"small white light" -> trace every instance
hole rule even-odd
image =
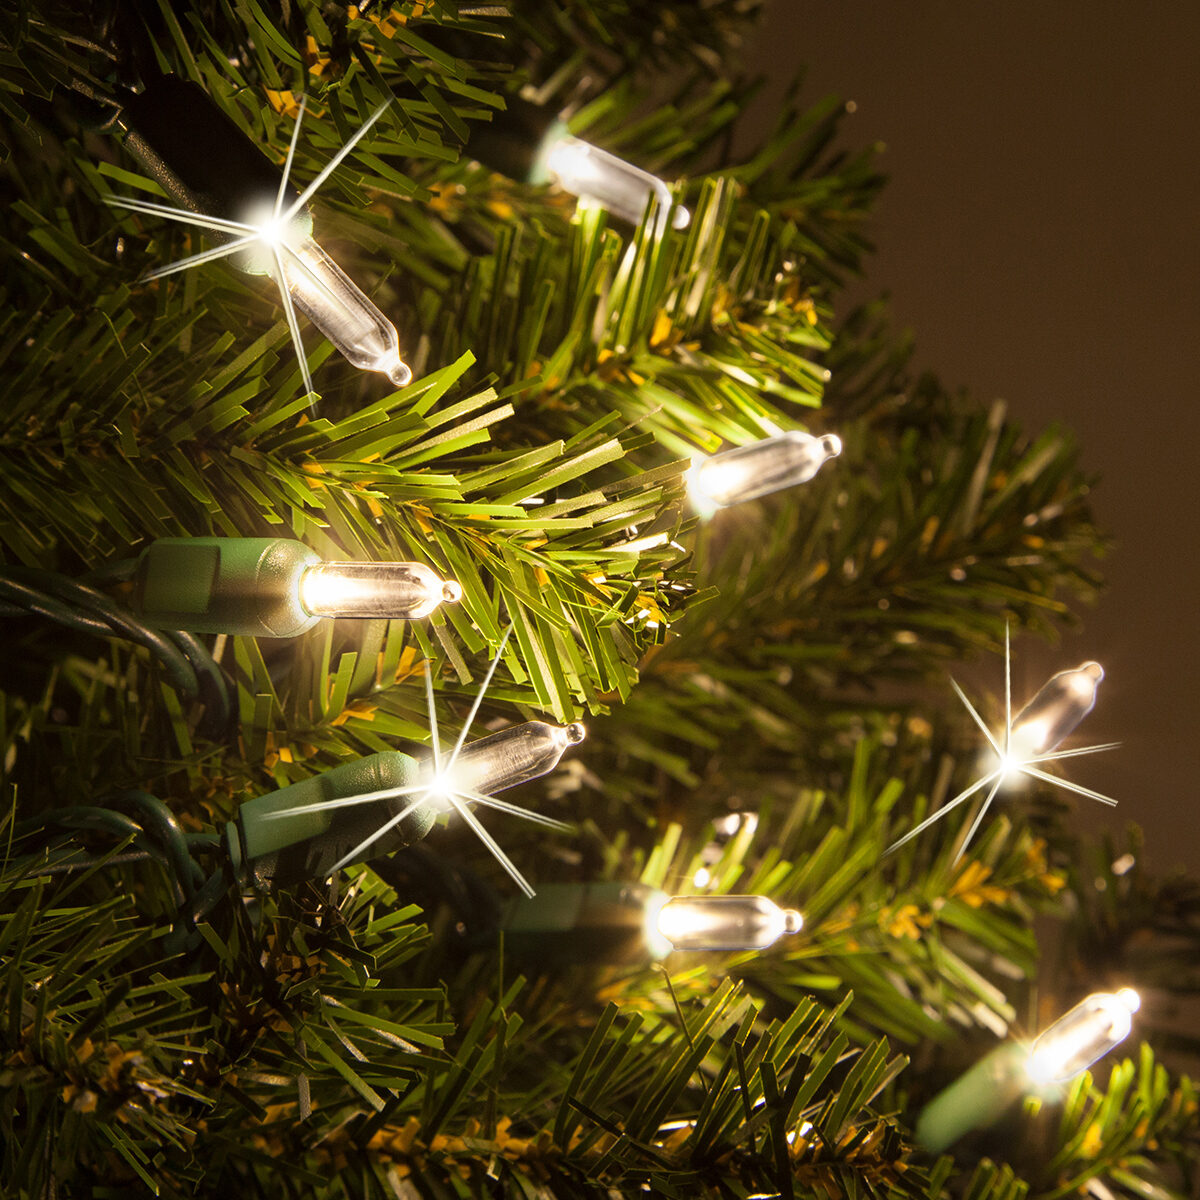
[[[1080,667],[1054,675],[1013,720],[1009,742],[1009,753],[1024,760],[1051,752],[1073,731],[1095,705],[1098,686],[1105,676],[1102,667],[1097,662],[1085,662]]]
[[[570,135],[561,135],[553,138],[545,154],[544,166],[551,179],[565,190],[582,199],[588,200],[634,225],[641,221],[653,196],[657,199],[658,222],[665,223],[669,211],[672,226],[676,229],[686,228],[690,221],[690,211],[680,206],[671,209],[672,199],[670,191],[662,180],[608,152]]]
[[[788,431],[780,435],[722,452],[709,458],[697,458],[687,476],[689,495],[698,512],[705,516],[720,508],[761,497],[780,490],[801,484],[813,478],[824,463],[840,454],[843,443],[834,435],[815,436],[799,431]]]
[[[1140,996],[1133,988],[1124,988],[1116,993],[1098,993],[1087,997],[1047,1029],[1032,1045],[1026,1065],[1026,1072],[1031,1082],[1039,1086],[1066,1082],[1082,1072],[1125,1039],[1131,1031],[1133,1014],[1140,1008]]]
[[[441,811],[448,811],[451,806],[451,798],[457,794],[461,789],[460,783],[453,771],[443,769],[432,777],[426,795],[427,801]]]
[[[587,734],[583,723],[575,722],[562,726],[540,721],[531,721],[510,727],[462,746],[454,757],[452,777],[447,770],[434,777],[436,784],[459,796],[481,795],[488,796],[545,774],[557,765],[568,747],[580,744]]]
[[[1021,772],[1022,759],[1010,753],[1001,755],[999,762],[999,768],[1005,780],[1010,782],[1019,776]]]
[[[429,567],[421,563],[369,562],[329,562],[315,564],[304,571],[299,580],[299,598],[301,606],[310,616],[360,618],[379,617],[419,619],[429,615],[443,602],[457,602],[462,596],[462,587],[455,581],[442,579]]]
[[[799,932],[803,925],[802,913],[791,909],[782,909],[767,897],[752,895],[666,897],[652,901],[647,907],[647,942],[656,958],[672,950],[762,950],[770,946],[782,936]]]
[[[302,311],[355,367],[383,373],[398,388],[410,383],[413,373],[401,358],[397,331],[388,319],[312,238],[312,220],[304,205],[388,106],[384,104],[364,123],[345,146],[297,198],[285,207],[288,179],[305,107],[303,96],[279,189],[273,201],[251,202],[235,219],[131,198],[107,197],[107,203],[134,211],[163,216],[209,228],[226,240],[223,246],[203,251],[148,274],[147,279],[160,278],[192,265],[228,256],[246,273],[269,276],[277,282],[307,391],[313,390],[295,311]]]

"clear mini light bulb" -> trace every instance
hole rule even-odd
[[[356,286],[312,236],[312,216],[305,211],[287,220],[276,218],[271,205],[263,205],[247,214],[246,222],[259,230],[259,241],[240,257],[239,266],[249,274],[269,275],[282,288],[285,284],[294,305],[310,319],[346,359],[360,369],[381,372],[398,388],[412,380],[412,371],[401,359],[397,331],[386,315]],[[284,279],[279,279],[281,263]]]
[[[452,764],[444,767],[437,787],[447,793],[473,793],[487,796],[543,775],[555,768],[567,749],[582,742],[587,734],[585,728],[579,721],[562,726],[540,721],[531,721],[505,729],[464,745],[454,758]],[[426,760],[427,770],[432,768],[431,760]]]
[[[304,205],[387,109],[386,103],[365,120],[338,153],[300,194],[289,185],[290,172],[305,110],[305,97],[300,97],[292,141],[282,171],[198,84],[166,73],[149,81],[141,92],[126,96],[115,122],[128,148],[172,202],[166,205],[130,197],[108,197],[114,206],[210,229],[224,244],[150,272],[146,279],[160,278],[193,265],[229,256],[247,273],[270,276],[278,284],[307,390],[313,390],[295,311],[302,311],[356,368],[383,373],[398,388],[412,379],[411,369],[402,361],[395,327],[312,238],[312,219]]]
[[[1105,676],[1102,667],[1097,662],[1086,662],[1079,667],[1054,675],[1012,721],[1010,739],[1010,757],[1021,760],[1051,752],[1075,729],[1095,704],[1098,686]]]
[[[311,629],[323,617],[418,619],[429,615],[440,603],[457,601],[463,593],[457,581],[445,580],[425,564],[413,562],[322,562],[316,552],[294,538],[159,538],[143,552],[134,577],[140,611],[156,627],[202,633],[219,633],[290,638]]]
[[[659,221],[665,221],[672,204],[671,192],[662,180],[612,154],[571,135],[561,125],[556,127],[547,141],[543,159],[544,170],[551,180],[573,195],[592,201],[623,220],[636,224],[642,220],[652,196],[657,197]],[[680,205],[671,212],[671,224],[676,229],[685,229],[690,222],[690,212]]]
[[[455,581],[442,579],[426,564],[411,562],[347,562],[320,562],[305,569],[299,580],[299,600],[303,609],[312,617],[373,618],[377,617],[417,619],[427,616],[443,602],[457,602],[462,596],[462,586]]]
[[[799,932],[803,926],[802,913],[792,909],[782,909],[767,897],[755,895],[660,897],[649,902],[646,909],[646,938],[652,953],[658,958],[672,950],[761,950],[770,946],[782,936]]]
[[[1131,1031],[1133,1014],[1140,1008],[1140,997],[1133,988],[1124,988],[1116,993],[1097,993],[1086,998],[1048,1028],[1032,1045],[1026,1065],[1029,1080],[1038,1085],[1066,1082],[1086,1069],[1125,1039]]]
[[[829,434],[818,437],[799,431],[791,431],[745,446],[734,448],[695,462],[687,477],[689,495],[698,511],[708,513],[722,507],[750,500],[806,482],[814,477],[824,463],[840,454],[843,445],[837,436]]]

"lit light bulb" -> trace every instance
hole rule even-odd
[[[555,126],[547,141],[542,163],[545,174],[566,191],[595,203],[620,218],[635,225],[642,220],[652,196],[657,198],[659,221],[664,223],[672,204],[671,192],[662,180],[608,152],[566,133],[564,125]],[[690,222],[690,212],[680,205],[671,212],[671,224],[676,229],[685,229]]]
[[[1095,704],[1098,686],[1104,677],[1103,668],[1097,662],[1086,662],[1078,668],[1058,673],[1051,678],[1012,721],[1008,758],[1016,764],[1026,759],[1051,752],[1075,729]]]
[[[672,951],[761,950],[773,945],[782,935],[798,933],[803,927],[803,915],[796,910],[782,909],[767,897],[754,895],[654,897],[646,905],[646,939],[652,953],[658,958]]]
[[[282,173],[200,86],[168,74],[150,81],[141,93],[127,97],[115,124],[125,134],[125,145],[173,202],[169,205],[131,197],[105,197],[111,205],[148,215],[161,216],[212,231],[222,243],[147,274],[149,280],[228,256],[246,273],[270,276],[278,286],[306,389],[313,390],[295,311],[302,311],[356,368],[383,373],[398,388],[410,383],[413,373],[401,358],[396,328],[314,240],[306,203],[385,111],[386,104],[369,117],[303,192],[298,194],[288,183],[306,104],[301,96],[291,142]]]
[[[277,637],[293,637],[315,626],[322,617],[418,619],[429,615],[440,603],[459,600],[463,592],[458,582],[442,579],[425,564],[400,562],[321,562],[317,554],[298,540],[281,538],[215,538],[171,538],[155,540],[143,553],[134,577],[139,608],[147,621],[157,627],[195,632]]]
[[[1026,1065],[1028,1078],[1039,1086],[1067,1081],[1085,1070],[1126,1038],[1132,1029],[1132,1016],[1140,1007],[1140,996],[1133,988],[1124,988],[1116,993],[1098,993],[1087,997],[1047,1029],[1032,1045]]]
[[[579,721],[562,726],[540,721],[532,721],[510,727],[462,746],[432,784],[441,795],[448,796],[454,794],[491,796],[495,793],[546,774],[555,768],[568,748],[581,743],[587,734],[585,728]],[[427,772],[431,764],[425,759]]]
[[[836,435],[813,436],[799,431],[790,431],[749,445],[728,450],[695,462],[687,477],[689,494],[697,510],[704,514],[729,505],[753,499],[806,482],[813,478],[824,463],[840,454],[843,445]]]
[[[325,562],[306,568],[298,583],[300,604],[310,616],[317,617],[420,619],[429,615],[443,602],[458,602],[462,595],[462,586],[455,581],[441,579],[433,570],[424,564],[412,562]]]
[[[352,365],[364,370],[380,372],[399,388],[412,380],[412,371],[401,359],[397,330],[391,322],[340,268],[312,236],[312,216],[304,211],[289,219],[277,217],[272,205],[259,206],[248,213],[244,221],[258,232],[258,238],[234,262],[248,274],[269,275],[282,290],[285,285],[295,307],[305,314]]]

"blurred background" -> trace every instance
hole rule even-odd
[[[771,79],[743,131],[770,118],[796,68],[808,66],[807,101],[832,93],[856,104],[842,134],[848,147],[884,143],[880,166],[890,176],[872,230],[878,249],[848,302],[890,292],[895,325],[916,332],[916,366],[934,369],[950,387],[966,386],[980,403],[1002,398],[1027,431],[1060,421],[1077,433],[1084,470],[1100,477],[1092,499],[1098,520],[1116,542],[1102,568],[1109,585],[1096,609],[1084,613],[1084,629],[1052,647],[1024,637],[1013,648],[1013,703],[1023,703],[1053,672],[1096,658],[1108,672],[1096,707],[1071,744],[1122,741],[1121,749],[1069,762],[1069,778],[1119,799],[1117,810],[1079,798],[1079,828],[1119,830],[1136,820],[1146,829],[1145,863],[1158,874],[1176,867],[1200,870],[1200,774],[1198,674],[1200,670],[1200,569],[1195,552],[1200,531],[1200,226],[1200,91],[1197,87],[1200,5],[1166,2],[1132,5],[1105,0],[1010,0],[1001,6],[930,0],[867,4],[833,0],[776,0],[746,63]],[[1003,659],[973,665],[968,678],[1003,696]]]

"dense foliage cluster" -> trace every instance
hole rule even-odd
[[[284,534],[331,558],[422,560],[463,585],[463,599],[424,622],[330,622],[291,643],[209,638],[234,697],[232,720],[217,723],[144,646],[7,605],[0,719],[5,857],[0,876],[0,1183],[15,1196],[689,1196],[1168,1197],[1195,1193],[1197,1093],[1145,1046],[937,1161],[913,1147],[915,1113],[1000,1036],[1032,1033],[1035,981],[1053,1017],[1085,992],[1132,982],[1176,995],[1195,989],[1200,890],[1113,865],[1127,848],[1079,846],[1063,811],[1041,796],[1006,807],[959,860],[954,820],[885,859],[883,849],[968,780],[975,749],[944,685],[947,665],[1002,645],[1006,623],[1051,634],[1097,587],[1087,483],[1064,430],[1022,433],[1003,414],[913,375],[882,311],[843,312],[838,291],[866,253],[865,221],[882,181],[871,156],[840,149],[838,103],[801,104],[799,85],[761,145],[733,160],[731,130],[753,90],[730,65],[759,8],[755,0],[530,0],[507,4],[120,0],[0,5],[1,281],[0,563],[91,580],[120,604],[130,598],[111,570],[159,536]],[[232,880],[219,835],[242,801],[370,752],[429,744],[423,673],[433,674],[439,726],[454,736],[510,623],[513,629],[481,713],[488,729],[537,716],[588,723],[588,742],[518,799],[578,827],[571,836],[497,825],[504,847],[533,881],[636,880],[672,891],[760,892],[805,912],[805,931],[761,955],[673,956],[658,966],[562,966],[507,957],[496,928],[509,882],[453,821],[408,852],[295,889],[258,894]],[[194,229],[105,206],[106,196],[154,193],[113,130],[120,94],[158,71],[193,79],[277,163],[284,160],[301,93],[310,106],[292,173],[306,183],[387,96],[396,99],[315,201],[320,240],[397,325],[416,377],[403,390],[354,370],[306,333],[320,403],[311,411],[272,291],[222,262],[147,284],[142,272],[202,248]],[[573,131],[673,181],[693,213],[689,228],[628,227],[556,191],[490,173],[461,149],[520,90],[569,115]],[[689,457],[791,428],[838,432],[843,456],[804,487],[700,521],[684,496]],[[1057,918],[1062,955],[1038,950],[1036,920]],[[746,809],[758,820],[721,842],[712,823]],[[1189,1054],[1196,1042],[1160,1031],[1159,1053]]]

